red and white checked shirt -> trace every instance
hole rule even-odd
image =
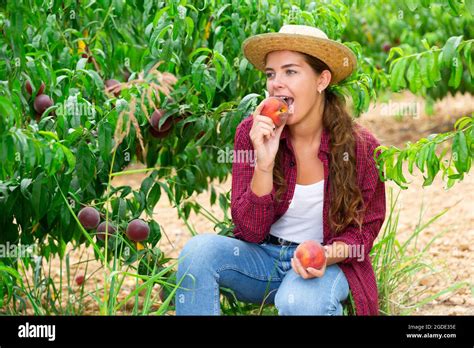
[[[346,276],[354,299],[357,315],[378,315],[378,294],[376,281],[370,258],[369,253],[385,219],[386,206],[385,195],[385,185],[379,178],[379,174],[373,156],[375,148],[380,145],[377,139],[364,127],[358,125],[361,137],[356,140],[356,161],[357,181],[362,193],[366,208],[366,212],[361,234],[356,224],[351,224],[341,233],[337,236],[333,236],[329,226],[328,213],[331,199],[329,186],[330,146],[329,132],[323,128],[319,150],[317,155],[324,165],[324,181],[323,228],[324,239],[323,244],[329,245],[336,241],[341,241],[349,245],[364,246],[364,256],[362,260],[360,255],[353,255],[338,264]],[[270,232],[271,225],[281,217],[287,210],[294,193],[297,175],[296,162],[287,127],[285,127],[280,138],[280,145],[284,151],[283,162],[284,172],[288,186],[279,203],[275,198],[276,188],[275,184],[271,193],[260,197],[254,194],[250,187],[255,165],[249,161],[234,161],[232,171],[231,212],[234,225],[234,237],[248,242],[261,243]],[[254,151],[249,134],[253,121],[251,114],[239,124],[236,131],[234,147],[235,154],[243,150]]]

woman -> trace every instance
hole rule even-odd
[[[279,32],[257,35],[246,40],[242,46],[246,57],[256,68],[266,73],[268,95],[285,98],[291,106],[281,126],[276,127],[270,118],[260,115],[263,103],[239,125],[236,132],[234,151],[256,152],[256,163],[233,162],[231,212],[235,226],[233,238],[210,234],[203,234],[193,237],[185,246],[180,254],[177,279],[182,281],[176,295],[176,315],[220,315],[219,287],[231,288],[239,300],[254,303],[274,303],[280,315],[341,315],[344,303],[351,290],[358,315],[378,315],[377,287],[369,253],[385,218],[385,186],[380,180],[373,156],[379,143],[373,135],[354,122],[330,87],[350,75],[356,66],[356,59],[353,53],[343,45],[331,40],[319,29],[300,25],[284,25]],[[304,268],[294,254],[296,247],[305,240],[316,240],[325,246],[327,263],[320,269]]]

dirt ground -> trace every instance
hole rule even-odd
[[[471,268],[474,263],[474,178],[472,173],[447,191],[439,175],[431,186],[423,188],[421,174],[412,177],[407,175],[411,182],[408,189],[401,192],[399,199],[400,217],[398,234],[401,241],[405,241],[417,225],[422,203],[425,211],[422,221],[426,222],[445,208],[450,208],[449,212],[436,221],[419,236],[418,243],[420,248],[427,244],[438,232],[445,231],[442,236],[434,241],[428,255],[429,261],[436,265],[437,272],[431,276],[422,278],[413,284],[414,290],[425,290],[421,298],[434,294],[456,282],[465,281],[474,284],[474,273]],[[460,116],[474,111],[473,97],[460,95],[446,98],[435,104],[435,115],[430,117],[423,114],[423,101],[408,94],[394,95],[389,99],[393,102],[402,101],[417,104],[417,116],[395,117],[391,115],[381,116],[384,105],[382,101],[372,106],[368,113],[362,115],[358,122],[369,128],[384,145],[403,146],[406,141],[415,141],[432,133],[438,133],[451,130],[455,120]],[[154,217],[165,231],[159,245],[168,257],[177,257],[182,247],[191,236],[185,225],[178,217],[176,210],[171,207],[165,194],[161,198],[154,211]],[[469,287],[463,287],[453,294],[449,294],[426,304],[413,314],[436,315],[459,315],[474,314],[474,297]],[[213,224],[201,216],[197,216],[191,213],[191,221],[198,233],[213,232]],[[115,179],[114,184],[126,184],[138,188],[145,175],[135,174]],[[70,250],[71,265],[81,259],[93,259],[92,250]],[[86,290],[92,291],[102,284],[103,272],[99,271],[91,278],[86,280]],[[195,199],[220,218],[222,214],[217,207],[210,207],[208,194],[203,194]],[[134,279],[127,279],[123,286],[119,298],[123,298],[135,289]],[[97,314],[97,303],[90,299],[85,305],[84,314]],[[223,184],[215,183],[217,192],[224,192],[230,189],[231,177]],[[54,260],[53,265],[54,279],[59,280],[59,260]],[[93,260],[88,266],[89,271],[99,268],[99,264]],[[395,184],[387,182],[387,201],[389,187],[393,187],[396,194],[399,190]],[[78,274],[82,272],[84,265],[80,264]],[[157,301],[152,308],[157,308],[161,302]]]

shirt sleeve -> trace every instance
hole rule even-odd
[[[275,191],[274,186],[270,193],[259,197],[252,191],[250,186],[254,171],[255,158],[254,154],[254,150],[250,140],[248,125],[252,122],[244,121],[237,127],[234,144],[234,158],[232,168],[231,212],[233,222],[235,226],[234,233],[234,237],[250,242],[259,243],[265,238],[269,231],[274,219],[275,213],[274,203]]]
[[[347,244],[351,247],[350,256],[343,260],[342,264],[361,261],[368,257],[373,245],[374,241],[379,233],[385,218],[386,209],[385,192],[385,184],[379,179],[379,172],[375,162],[374,155],[375,148],[380,145],[378,141],[374,140],[369,144],[366,160],[365,171],[362,178],[362,194],[366,210],[365,217],[362,226],[362,231],[357,224],[351,224],[340,234],[329,239],[327,244],[331,244],[337,241],[343,242]]]

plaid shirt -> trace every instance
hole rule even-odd
[[[324,181],[323,228],[324,239],[323,244],[329,245],[336,241],[340,241],[359,249],[363,246],[364,256],[353,254],[338,264],[346,276],[354,299],[357,315],[378,315],[378,294],[376,281],[370,258],[369,253],[385,219],[386,206],[385,195],[385,185],[379,178],[379,174],[373,156],[375,148],[380,145],[377,139],[364,127],[357,125],[362,136],[356,140],[356,161],[357,181],[362,193],[366,208],[366,212],[361,234],[356,224],[348,225],[343,232],[336,236],[332,235],[329,225],[328,214],[331,199],[329,186],[331,183],[328,178],[330,165],[329,132],[323,129],[318,155],[324,166]],[[234,161],[232,171],[231,214],[235,227],[233,232],[235,237],[249,242],[260,243],[269,234],[271,226],[277,220],[287,211],[295,190],[297,173],[296,162],[287,127],[285,127],[280,138],[280,146],[284,152],[283,165],[288,188],[279,202],[275,199],[276,189],[275,185],[270,193],[260,197],[254,194],[250,187],[251,180],[254,172],[254,164],[250,161]],[[241,153],[245,150],[252,153],[253,149],[249,134],[253,120],[251,115],[240,123],[236,131],[234,147],[234,154]]]

